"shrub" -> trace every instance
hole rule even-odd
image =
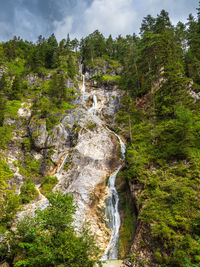
[[[46,195],[52,191],[52,190],[58,182],[58,181],[57,177],[46,176],[45,178],[44,176],[44,181],[42,183],[40,187],[40,190],[43,195]]]
[[[35,189],[35,184],[30,180],[32,179],[27,179],[23,184],[20,189],[20,197],[23,204],[26,204],[30,202],[36,198],[39,194],[36,188]]]
[[[40,266],[46,267],[61,266],[69,266],[73,267],[80,266],[91,267],[95,264],[98,254],[98,250],[95,245],[93,237],[88,233],[88,229],[84,229],[77,235],[75,234],[75,230],[73,225],[75,209],[72,196],[58,192],[54,193],[56,194],[50,193],[47,197],[49,201],[49,206],[45,209],[36,211],[36,217],[26,217],[18,223],[17,230],[9,237],[9,243],[11,248],[10,253],[3,249],[3,244],[2,247],[2,255],[4,252],[4,257],[7,257],[9,263],[17,267],[22,266],[27,266],[31,267]],[[6,247],[8,241],[5,237],[4,242],[4,247]]]

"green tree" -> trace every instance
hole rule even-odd
[[[77,72],[77,69],[75,61],[72,55],[70,54],[68,57],[67,61],[67,65],[68,75],[71,79],[75,79],[74,78]]]
[[[0,128],[3,124],[4,119],[5,107],[5,103],[6,103],[4,94],[0,91]]]
[[[32,182],[30,178],[28,178],[23,184],[20,189],[20,197],[23,204],[29,203],[31,201],[37,197],[39,193],[38,192],[36,188],[35,189],[35,184]]]
[[[112,58],[114,57],[115,49],[115,43],[111,35],[110,34],[106,41],[106,51],[109,57]]]
[[[19,76],[17,74],[14,78],[14,81],[13,81],[11,89],[9,98],[12,100],[20,100],[21,96],[22,89],[21,86],[21,81]]]
[[[73,216],[75,212],[75,208],[73,204],[73,198],[69,195],[58,192],[55,193],[50,193],[47,197],[49,201],[49,205],[46,209],[37,211],[35,217],[31,218],[26,218],[19,223],[16,231],[11,235],[10,240],[11,251],[8,256],[11,263],[15,257],[14,266],[39,266],[43,267],[48,266],[48,267],[59,266],[80,266],[93,267],[98,255],[98,251],[94,243],[93,238],[89,235],[87,230],[83,230],[79,235],[76,235],[73,224]]]
[[[74,51],[75,50],[76,53],[79,45],[79,43],[78,38],[77,40],[76,38],[72,40],[71,43],[71,47]]]
[[[6,162],[0,158],[0,235],[3,232],[10,226],[9,223],[13,220],[16,213],[19,209],[20,205],[19,198],[15,193],[15,188],[8,185],[8,181],[12,179],[14,176],[12,172]]]

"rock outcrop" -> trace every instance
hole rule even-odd
[[[62,127],[67,127],[68,134],[65,139],[70,142],[65,144],[65,152],[69,153],[66,165],[57,175],[59,182],[54,190],[58,189],[63,192],[73,194],[75,203],[77,205],[76,220],[75,224],[78,229],[82,226],[84,221],[87,221],[91,226],[91,231],[95,234],[96,240],[100,248],[104,251],[110,239],[110,233],[106,226],[106,219],[104,215],[105,204],[104,201],[107,195],[106,189],[106,181],[110,174],[119,166],[120,162],[118,155],[119,146],[117,138],[105,127],[105,123],[101,118],[101,112],[103,108],[106,109],[106,105],[109,101],[109,96],[106,97],[103,90],[98,90],[94,92],[85,92],[85,95],[78,99],[79,107],[73,110],[64,116],[61,122]],[[94,110],[87,106],[93,93],[98,97],[98,107]],[[109,109],[116,109],[112,101],[111,103],[112,107],[108,105]],[[55,140],[58,133],[53,130]]]
[[[15,120],[9,123],[20,125],[17,130],[21,129],[21,134],[13,132],[15,138],[11,141],[10,148],[6,151],[8,158],[8,164],[15,174],[15,180],[20,193],[20,187],[26,177],[19,173],[19,167],[16,167],[15,162],[23,158],[24,153],[36,160],[41,160],[42,173],[53,176],[54,174],[58,179],[58,183],[54,189],[66,193],[73,194],[75,203],[77,207],[75,218],[75,228],[80,229],[85,221],[91,226],[91,231],[95,236],[96,241],[103,254],[110,238],[110,230],[106,227],[105,206],[105,200],[109,194],[106,191],[106,182],[108,178],[118,167],[122,163],[119,154],[120,146],[117,138],[107,127],[108,123],[110,128],[114,123],[116,113],[120,106],[120,99],[123,94],[121,90],[105,90],[105,88],[93,88],[89,87],[90,83],[88,81],[85,92],[74,100],[75,108],[67,111],[60,120],[58,124],[54,126],[52,130],[47,132],[45,119],[40,118],[36,115],[31,117],[31,104],[26,103],[22,103],[21,107],[18,112],[19,121]],[[39,192],[39,197],[26,206],[24,210],[17,215],[17,220],[28,213],[33,213],[38,207],[45,208],[48,203],[47,199]],[[31,146],[29,152],[23,152],[23,146],[24,138],[31,138]],[[14,148],[19,143],[17,147],[16,152],[12,154],[10,150],[13,141]],[[37,83],[37,77],[29,78],[29,83]],[[48,158],[53,164],[50,166],[46,164]],[[97,101],[96,106],[92,103],[95,96]],[[40,185],[36,184],[38,191]]]
[[[31,120],[29,126],[29,130],[31,138],[36,149],[36,150],[40,150],[44,148],[45,148],[45,146],[48,134],[47,135],[46,126],[46,121],[45,119],[41,119],[36,116],[33,116]]]

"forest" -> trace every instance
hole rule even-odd
[[[47,38],[39,36],[36,44],[16,37],[9,41],[0,43],[0,241],[0,261],[6,260],[13,266],[92,266],[98,257],[98,250],[87,228],[77,236],[73,227],[73,216],[75,209],[71,196],[50,192],[57,182],[55,177],[46,176],[42,173],[40,160],[36,160],[28,153],[33,145],[29,137],[25,136],[22,143],[25,157],[16,163],[16,167],[27,179],[23,184],[20,195],[16,193],[16,184],[8,182],[13,179],[13,174],[8,165],[4,152],[10,144],[15,126],[6,122],[16,118],[21,103],[31,99],[32,103],[31,112],[42,120],[46,119],[47,131],[51,130],[65,112],[73,108],[72,102],[78,95],[79,62],[84,63],[83,73],[88,68],[94,69],[107,64],[114,69],[120,68],[120,74],[113,76],[102,74],[95,75],[92,79],[96,80],[101,84],[114,84],[124,92],[120,109],[115,120],[115,131],[127,139],[126,165],[120,173],[120,178],[140,186],[141,194],[137,200],[139,208],[138,221],[142,221],[146,228],[141,241],[143,249],[147,245],[144,237],[150,235],[155,266],[177,266],[198,267],[200,260],[200,202],[199,198],[200,182],[200,15],[200,8],[197,8],[197,15],[190,14],[186,23],[179,22],[175,27],[170,21],[169,15],[164,9],[155,17],[148,15],[143,19],[139,35],[134,34],[124,37],[120,35],[116,38],[104,36],[97,30],[81,40],[67,38],[58,42],[54,34]],[[38,211],[34,218],[26,218],[17,224],[15,232],[12,226],[16,213],[26,204],[31,202],[38,194],[35,185],[39,181],[42,185],[42,191],[50,201],[50,205],[47,209]],[[137,255],[130,253],[126,256],[131,263],[137,262]],[[27,79],[31,76],[36,76],[40,82],[30,85]],[[76,88],[65,85],[67,79],[74,83]]]

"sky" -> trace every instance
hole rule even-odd
[[[114,38],[120,34],[124,36],[128,34],[138,33],[143,17],[149,14],[156,17],[163,8],[168,12],[172,23],[175,24],[179,21],[186,22],[189,14],[191,13],[196,16],[196,7],[198,7],[198,0],[0,0],[0,41],[5,41],[13,38],[13,36],[19,36],[25,40],[32,41],[36,41],[39,35],[47,37],[54,32],[58,40],[65,38],[69,32],[71,38],[83,38],[97,29],[107,37],[110,33]]]

